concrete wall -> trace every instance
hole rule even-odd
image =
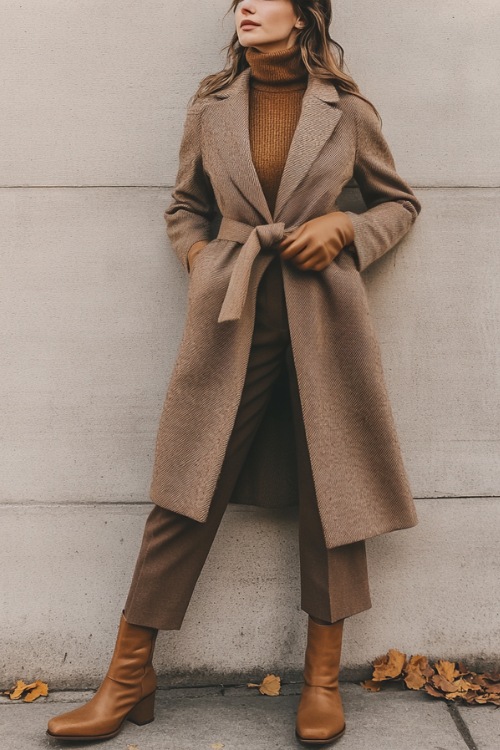
[[[182,329],[186,307],[186,278],[167,242],[163,214],[174,182],[185,104],[203,75],[221,68],[233,23],[225,2],[196,4],[196,12],[179,0],[69,3],[3,0],[0,24],[0,57],[4,92],[0,114],[1,331],[0,392],[2,406],[0,520],[2,532],[0,688],[17,679],[47,679],[52,687],[97,687],[107,666],[150,504],[148,493],[158,418]],[[422,201],[423,213],[410,235],[364,274],[383,355],[387,382],[421,522],[417,527],[367,541],[373,607],[346,622],[343,676],[367,675],[369,662],[390,647],[434,657],[462,658],[477,667],[497,664],[500,632],[498,534],[500,517],[499,402],[500,151],[498,141],[499,10],[497,0],[402,3],[336,2],[332,35],[344,46],[349,71],[378,108],[398,167]],[[163,683],[265,675],[265,671],[295,675],[302,665],[306,616],[300,609],[296,512],[229,506],[180,631],[160,632],[156,660]],[[355,190],[345,195],[356,206]]]

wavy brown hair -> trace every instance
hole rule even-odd
[[[294,10],[298,17],[305,21],[304,27],[298,30],[296,41],[300,45],[302,60],[309,74],[331,81],[338,90],[353,94],[366,101],[373,108],[381,122],[381,117],[373,103],[363,96],[354,80],[344,69],[344,51],[341,45],[330,36],[329,29],[332,18],[331,0],[291,0]],[[209,95],[226,87],[249,65],[245,56],[246,47],[240,44],[236,30],[229,43],[222,50],[227,50],[225,67],[220,71],[209,75],[202,79],[197,90],[191,99],[191,102]],[[233,0],[226,14],[236,11],[239,0]]]

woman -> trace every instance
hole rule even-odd
[[[304,745],[336,741],[346,731],[338,680],[344,618],[371,607],[364,539],[418,523],[386,391],[377,341],[360,273],[391,248],[409,231],[422,207],[407,183],[398,175],[375,110],[337,61],[329,31],[331,9],[329,0],[244,0],[232,3],[236,30],[229,47],[228,68],[203,80],[187,112],[175,190],[165,214],[170,242],[189,276],[188,310],[184,334],[168,388],[158,431],[151,495],[155,504],[147,520],[111,663],[103,683],[88,704],[49,720],[48,734],[66,739],[102,739],[116,735],[126,718],[139,724],[153,720],[156,675],[151,662],[158,629],[179,629],[196,583],[228,502],[247,502],[266,506],[298,503],[302,609],[309,614],[303,684],[294,733]],[[336,198],[354,175],[368,208],[361,214],[337,209]],[[212,219],[220,218],[217,236],[212,237]]]

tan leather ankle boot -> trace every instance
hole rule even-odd
[[[140,725],[154,721],[154,702],[157,683],[156,674],[152,664],[152,657],[158,631],[154,628],[140,626],[128,623],[122,611],[116,643],[108,671],[102,683],[92,698],[83,706],[50,719],[48,723],[47,734],[60,739],[78,741],[110,738],[117,735],[126,719]]]
[[[303,745],[317,745],[335,741],[343,735],[346,727],[342,703],[338,687],[338,681],[343,629],[343,619],[329,625],[323,625],[316,622],[309,616],[304,673],[304,683],[297,711],[295,735]]]

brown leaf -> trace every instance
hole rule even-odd
[[[389,649],[386,655],[380,656],[373,661],[374,668],[372,678],[374,681],[379,681],[396,678],[400,676],[406,661],[406,655],[403,653],[395,649]]]
[[[257,687],[260,693],[265,695],[276,696],[280,694],[281,680],[279,676],[273,674],[269,674],[264,677],[261,683],[257,684],[253,683],[247,683],[247,687]]]
[[[366,689],[373,692],[377,692],[381,690],[381,686],[380,686],[379,682],[369,679],[366,680],[361,682],[360,685]]]
[[[420,690],[427,681],[427,677],[415,670],[408,673],[404,678],[404,683],[409,689]]]
[[[39,680],[34,683],[34,686],[26,696],[25,695],[24,702],[32,702],[41,696],[48,696],[48,684]]]
[[[444,692],[453,692],[455,688],[453,684],[446,679],[446,678],[439,674],[435,674],[430,678],[430,682],[437,688]]]
[[[38,680],[32,683],[27,684],[22,680],[17,680],[15,685],[9,690],[3,692],[9,696],[11,700],[18,700],[25,692],[24,702],[32,702],[41,695],[44,696],[48,695],[48,684]]]
[[[429,666],[427,657],[425,655],[412,655],[404,670],[405,673],[404,682],[409,689],[420,689],[426,682],[429,676],[434,675],[434,670]]]
[[[438,660],[435,664],[436,671],[441,675],[448,681],[451,682],[458,676],[458,671],[455,667],[455,663],[445,660]]]
[[[470,694],[466,694],[464,697],[463,695],[463,699],[467,704],[471,705],[475,703],[476,701],[475,702],[476,695],[472,693]]]
[[[23,680],[17,680],[15,685],[11,689],[11,691],[7,691],[11,700],[15,700],[19,699],[24,691],[28,686]]]
[[[471,683],[477,685],[484,686],[488,684],[483,675],[472,672],[469,672],[465,673],[467,676],[467,680]]]
[[[429,664],[428,659],[425,655],[416,654],[411,656],[407,663],[405,667],[405,671],[410,671],[414,669],[417,669],[422,672],[429,668]],[[433,671],[431,667],[431,672]]]
[[[437,698],[444,698],[444,695],[440,692],[435,689],[430,683],[426,683],[424,686],[424,690],[430,695]]]
[[[455,680],[454,685],[457,687],[455,688],[466,692],[470,690],[475,691],[481,691],[481,686],[469,680],[462,678],[458,678],[460,679]]]
[[[281,684],[280,677],[276,675],[272,674],[267,674],[264,678],[258,690],[263,694],[271,696],[276,696],[280,694],[280,688]]]
[[[474,701],[479,704],[484,704],[488,702],[489,702],[489,698],[487,694],[485,695],[475,695],[474,697]]]
[[[484,675],[483,675],[485,678],[494,682],[499,682],[500,680],[500,672],[496,672],[494,673],[484,673]]]
[[[395,649],[389,649],[388,653],[373,660],[374,671],[372,678],[359,683],[362,687],[373,692],[379,692],[382,681],[393,680],[402,677],[407,688],[418,690],[423,690],[432,697],[443,699],[448,701],[461,700],[470,705],[490,703],[500,706],[500,672],[492,672],[480,674],[468,669],[464,663],[440,659],[431,665],[426,656],[419,654],[412,655],[407,661],[405,654]]]
[[[488,683],[488,681],[483,681],[482,685],[489,693],[494,694],[492,693],[499,694],[500,692],[500,683]]]

